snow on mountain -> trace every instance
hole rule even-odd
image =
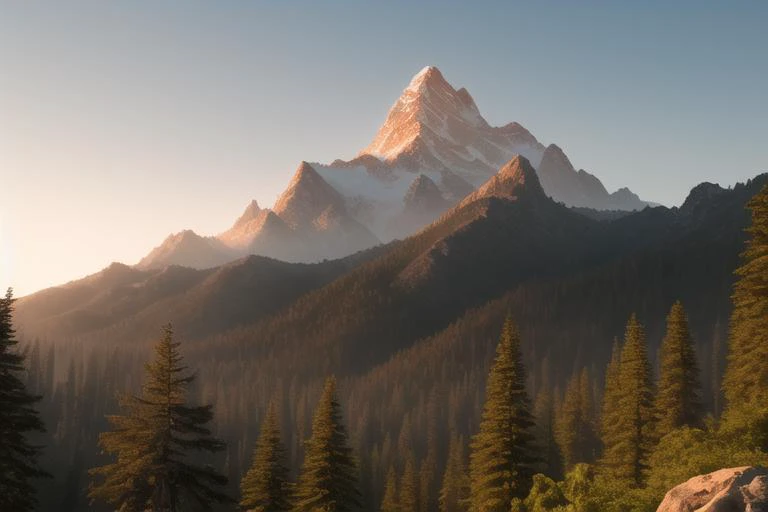
[[[481,115],[474,101],[466,89],[455,90],[436,67],[428,66],[416,75],[390,110],[386,120],[370,144],[360,155],[373,155],[393,167],[400,167],[413,171],[436,170],[450,170],[475,186],[479,186],[502,165],[516,154],[522,154],[537,164],[545,149],[530,133],[517,123],[512,123],[503,127],[491,127]]]
[[[647,205],[627,188],[608,194],[598,178],[582,170],[576,171],[564,152],[553,144],[546,148],[523,126],[515,122],[499,127],[492,126],[483,118],[469,92],[465,88],[455,89],[436,67],[428,66],[415,75],[391,108],[385,121],[369,145],[350,161],[336,160],[329,164],[302,162],[291,181],[272,209],[262,209],[254,200],[230,229],[213,238],[185,235],[180,242],[172,235],[139,264],[146,267],[181,262],[198,267],[223,259],[232,259],[248,254],[260,254],[285,260],[306,262],[341,256],[393,239],[408,236],[433,221],[444,211],[481,187],[475,196],[499,179],[498,169],[508,167],[520,154],[528,167],[537,168],[542,188],[547,195],[570,206],[583,206],[598,209],[639,209]],[[198,258],[191,255],[196,249],[202,252]]]

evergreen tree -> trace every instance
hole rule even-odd
[[[435,509],[435,502],[433,504],[432,491],[436,465],[434,461],[434,456],[428,454],[422,461],[418,475],[419,485],[418,493],[419,495],[419,505],[418,510],[422,512],[428,512]]]
[[[465,504],[468,494],[468,480],[467,476],[464,455],[464,443],[463,439],[454,433],[451,438],[448,457],[443,478],[442,487],[440,491],[439,502],[439,510],[442,512],[461,512],[466,509]]]
[[[306,454],[295,498],[295,511],[313,511],[342,512],[359,509],[361,505],[361,495],[358,488],[357,470],[352,451],[349,447],[346,430],[342,422],[341,407],[336,396],[336,381],[332,377],[327,380],[313,420],[311,439],[306,444]]]
[[[399,489],[399,505],[403,511],[417,511],[418,503],[418,485],[413,454],[411,452],[407,457],[403,473],[401,477]]]
[[[28,393],[24,383],[25,377],[25,356],[16,350],[17,342],[12,320],[14,299],[9,288],[4,298],[0,298],[0,510],[18,511],[35,510],[38,501],[31,480],[50,476],[37,464],[42,448],[29,443],[28,434],[45,432],[44,426],[35,407],[42,397]]]
[[[600,432],[601,442],[603,449],[603,459],[601,462],[607,465],[606,457],[608,448],[617,444],[618,438],[621,434],[619,423],[619,418],[620,412],[619,407],[620,393],[621,391],[619,379],[621,350],[618,340],[614,339],[610,361],[607,366],[605,374],[605,382],[603,394],[603,400],[600,421]]]
[[[541,453],[541,472],[555,479],[562,477],[562,463],[560,450],[556,438],[556,423],[555,406],[551,390],[547,387],[542,387],[538,394],[534,403],[534,410],[536,438],[537,445],[540,449]]]
[[[519,334],[511,319],[507,318],[503,328],[495,359],[489,373],[479,433],[473,439],[471,447],[470,472],[470,506],[471,510],[496,511],[509,511],[513,498],[525,498],[530,489],[537,459],[534,455],[534,437],[532,430],[534,423],[525,386],[526,378],[522,359]]]
[[[384,494],[380,508],[380,512],[400,512],[400,508],[398,499],[397,476],[394,466],[390,466],[386,481]]]
[[[648,357],[644,329],[633,314],[628,322],[618,370],[618,378],[613,374],[611,386],[619,388],[610,390],[611,408],[603,418],[610,423],[608,436],[604,438],[604,452],[603,463],[613,477],[632,485],[640,485],[643,480],[648,455],[653,446],[653,393],[652,370]]]
[[[594,461],[596,445],[596,434],[594,426],[594,417],[591,384],[588,371],[585,367],[580,373],[573,375],[568,384],[558,418],[557,425],[557,439],[563,458],[566,472],[570,470],[574,464],[581,462],[589,463]]]
[[[114,429],[99,436],[99,444],[105,452],[116,456],[116,462],[90,470],[94,480],[101,480],[92,485],[89,494],[92,500],[104,501],[120,510],[159,510],[172,512],[197,507],[209,511],[214,504],[233,501],[222,491],[228,479],[209,466],[198,466],[189,461],[189,454],[200,451],[214,453],[225,450],[225,443],[213,437],[206,426],[213,418],[212,405],[190,406],[187,402],[187,389],[195,378],[182,363],[178,342],[174,342],[172,327],[168,325],[163,328],[162,338],[155,348],[155,359],[146,366],[146,378],[140,396],[127,395],[119,402],[125,415],[108,417]]]
[[[582,369],[580,377],[580,391],[579,395],[581,408],[580,413],[581,422],[582,452],[582,456],[586,462],[591,463],[595,462],[599,451],[599,438],[597,422],[597,415],[595,403],[594,384],[589,371],[586,367]]]
[[[285,462],[286,452],[280,436],[275,405],[273,401],[268,408],[254,452],[252,465],[241,481],[241,490],[242,498],[240,504],[244,509],[259,512],[286,511],[291,509],[291,485],[288,478],[289,472]]]
[[[742,256],[742,263],[736,272],[738,279],[734,286],[732,297],[733,309],[730,321],[729,351],[723,385],[726,401],[725,430],[742,432],[748,435],[747,442],[768,451],[768,357],[768,184],[747,204],[751,214],[751,225],[748,229],[749,238]]]
[[[700,395],[699,371],[692,339],[689,330],[687,317],[681,303],[677,301],[672,307],[667,318],[667,331],[661,346],[660,377],[656,402],[657,418],[656,433],[659,438],[682,426],[701,427],[703,413]]]

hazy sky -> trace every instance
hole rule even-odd
[[[21,295],[92,273],[115,260],[133,264],[171,233],[188,227],[204,235],[225,231],[252,198],[270,207],[301,160],[324,161],[354,156],[370,139],[410,77],[427,64],[437,65],[454,87],[466,86],[491,124],[520,121],[544,144],[554,142],[563,147],[575,166],[592,171],[611,190],[626,185],[644,198],[670,205],[680,204],[691,186],[708,179],[728,186],[768,168],[768,2],[505,2],[154,1],[29,2],[0,0],[0,286],[13,285]]]

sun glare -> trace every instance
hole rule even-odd
[[[4,290],[9,286],[11,286],[12,264],[12,249],[9,236],[6,233],[3,226],[2,219],[0,219],[0,290]]]

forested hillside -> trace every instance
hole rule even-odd
[[[306,455],[304,442],[313,431],[312,414],[322,395],[331,404],[326,378],[336,375],[340,408],[357,461],[362,503],[367,510],[378,510],[385,497],[412,500],[418,510],[437,510],[445,483],[461,487],[455,480],[480,424],[487,379],[505,316],[511,315],[519,331],[520,361],[526,369],[525,385],[537,423],[538,470],[560,479],[572,464],[563,460],[563,448],[571,443],[554,424],[563,420],[566,403],[592,403],[583,419],[595,432],[575,462],[597,462],[601,447],[597,435],[607,365],[632,313],[644,327],[650,368],[658,375],[669,310],[677,300],[684,306],[700,374],[703,411],[718,416],[724,405],[720,390],[725,364],[731,292],[750,217],[746,204],[768,181],[767,174],[728,190],[706,183],[695,188],[682,208],[649,208],[629,215],[601,216],[570,209],[545,197],[530,163],[519,157],[503,168],[491,182],[415,236],[341,260],[310,265],[291,265],[255,256],[212,270],[194,270],[177,267],[148,271],[115,265],[86,280],[24,298],[16,304],[16,323],[28,353],[28,389],[44,396],[39,406],[48,431],[35,439],[47,446],[41,462],[55,477],[40,496],[45,510],[87,510],[88,469],[110,461],[97,449],[98,434],[110,428],[104,415],[117,413],[116,393],[139,390],[144,365],[164,323],[173,321],[186,365],[198,374],[189,391],[196,402],[213,404],[215,433],[228,447],[210,460],[229,477],[228,494],[239,497],[238,483],[247,470],[269,403],[274,403],[276,424],[284,444],[289,478],[296,481]]]

